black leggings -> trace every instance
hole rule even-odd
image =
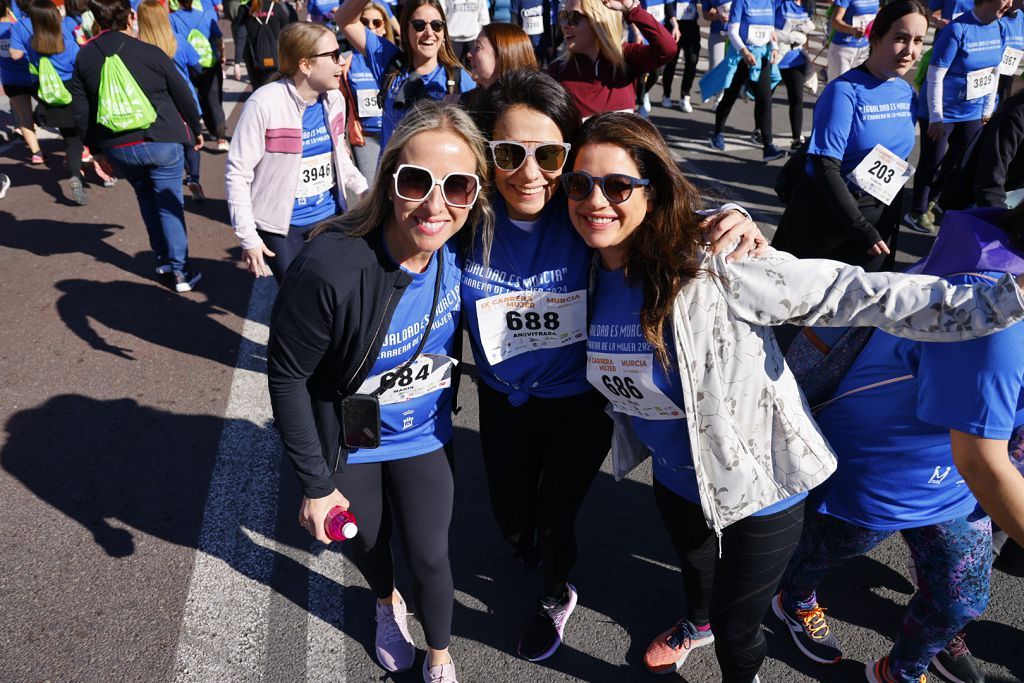
[[[291,263],[296,257],[305,244],[307,234],[315,226],[311,225],[302,227],[296,226],[290,226],[287,236],[260,230],[256,231],[267,248],[276,255],[272,257],[265,257],[265,261],[270,268],[276,281],[280,285]]]
[[[685,616],[696,625],[710,623],[715,639],[716,654],[724,683],[751,683],[766,656],[767,644],[761,628],[761,622],[802,534],[804,510],[803,501],[782,512],[762,517],[750,516],[725,528],[721,541],[721,558],[717,536],[707,525],[700,507],[680,497],[656,481],[654,485],[655,502],[680,561],[686,602]]]
[[[769,54],[762,58],[761,69],[758,81],[750,83],[750,88],[755,100],[755,122],[757,129],[761,131],[763,147],[766,151],[772,144],[772,140],[771,71],[772,64]],[[715,111],[715,134],[720,134],[742,87],[749,82],[749,68],[746,62],[741,59],[739,66]]]
[[[678,21],[680,35],[677,53],[664,68],[663,81],[663,91],[665,97],[671,98],[671,89],[675,75],[678,57],[682,55],[684,62],[684,67],[680,92],[680,99],[689,95],[696,75],[700,51],[700,35],[697,21]]]
[[[190,78],[197,91],[201,111],[204,122],[210,134],[218,140],[226,138],[226,125],[223,107],[223,74],[220,64],[215,62],[213,66],[206,68],[198,75],[190,72]]]
[[[380,463],[352,464],[333,476],[335,487],[350,500],[350,508],[358,521],[359,533],[346,544],[352,560],[379,599],[390,598],[395,587],[395,571],[390,543],[394,517],[402,529],[403,550],[409,562],[412,575],[413,596],[429,647],[440,651],[450,644],[454,595],[453,582],[448,551],[448,535],[452,514],[454,482],[450,449],[440,449],[423,455]]]
[[[75,127],[59,128],[59,131],[64,141],[66,150],[66,158],[70,173],[70,177],[75,178],[82,178],[82,157],[84,150],[84,145]]]
[[[932,141],[927,133],[930,122],[922,118],[919,122],[921,127],[919,165],[915,172],[914,179],[912,210],[917,213],[927,212],[930,201],[938,198],[942,190],[939,170],[946,158],[951,163],[955,163],[982,127],[982,119],[943,124],[943,134],[938,141]]]
[[[575,528],[576,518],[592,482],[609,450],[612,428],[611,420],[604,412],[605,399],[595,391],[569,397],[546,399],[532,397],[522,406],[511,406],[507,396],[480,382],[478,386],[480,431],[492,509],[502,535],[512,544],[521,549],[532,546],[536,537],[543,566],[542,593],[549,598],[559,597],[578,556]]]
[[[792,139],[797,142],[802,134],[804,95],[805,64],[794,68],[782,69],[780,73],[787,90],[788,110]]]

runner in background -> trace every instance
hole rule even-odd
[[[242,7],[248,4],[249,0],[224,0],[224,15],[230,22],[233,45],[232,73],[235,81],[241,81],[241,66],[244,61],[247,37],[244,23],[239,21],[240,11]]]
[[[963,14],[972,10],[974,6],[974,0],[931,0],[929,7],[931,11],[931,22],[937,29],[941,29]]]
[[[652,107],[649,92],[657,82],[662,68],[660,68],[638,76],[635,83],[636,93],[636,104],[638,113],[645,118],[650,118]],[[670,29],[670,33],[674,41],[679,41],[678,30],[672,27],[666,19],[666,9],[668,5],[665,0],[640,0],[645,10],[660,23]],[[627,39],[636,44],[644,45],[647,41],[631,24],[628,28]],[[674,62],[675,57],[668,62]]]
[[[681,80],[679,106],[684,113],[692,113],[693,109],[690,97],[690,93],[696,75],[701,45],[701,37],[697,18],[699,0],[676,0],[668,6],[675,8],[669,20],[669,28],[677,39],[677,49],[676,56],[668,62],[663,71],[663,92],[662,107],[671,108],[674,104],[671,94],[679,57],[683,57],[683,72]]]
[[[724,61],[729,40],[727,27],[733,0],[726,0],[722,3],[718,0],[700,0],[704,19],[710,22],[708,44],[708,71],[712,70]],[[719,95],[712,106],[714,110],[721,101],[723,95]]]
[[[460,61],[467,64],[466,57],[482,27],[490,23],[489,5],[487,0],[444,0],[444,14],[448,24],[446,30],[451,40],[453,50]]]
[[[867,36],[867,29],[879,11],[879,0],[835,0],[830,26],[834,32],[828,51],[828,63],[827,67],[828,81],[832,82],[849,70],[861,64],[867,59],[869,52],[869,42]]]
[[[224,55],[222,34],[215,9],[208,4],[201,9],[193,9],[193,0],[178,0],[179,8],[170,15],[170,20],[175,33],[182,39],[190,43],[199,54],[201,70],[198,74],[189,71],[189,76],[198,96],[203,119],[207,129],[216,141],[216,151],[227,152],[229,145],[226,135],[226,120],[223,108],[223,71]]]
[[[24,20],[22,10],[14,0],[0,0],[0,83],[10,101],[15,124],[29,149],[31,164],[43,164],[44,158],[36,134],[33,120],[31,98],[37,93],[37,78],[30,72],[28,60],[15,59],[10,55],[13,28]]]
[[[474,116],[484,104],[486,89],[505,73],[522,69],[538,71],[539,67],[535,56],[533,44],[528,35],[516,24],[493,22],[483,28],[475,40],[473,48],[467,54],[467,60],[470,66],[470,73],[477,87],[460,95],[460,104]]]
[[[358,521],[358,534],[344,545],[376,598],[375,657],[390,673],[411,669],[418,655],[407,626],[409,606],[396,587],[392,536],[399,531],[411,575],[415,609],[424,629],[428,651],[421,669],[424,683],[457,683],[455,666],[449,653],[454,595],[448,540],[454,495],[452,421],[461,335],[460,270],[451,239],[468,224],[466,242],[478,231],[489,244],[493,218],[486,197],[478,194],[488,174],[484,140],[466,113],[457,104],[419,101],[400,123],[382,154],[379,172],[368,196],[347,215],[324,224],[293,264],[274,304],[268,348],[268,380],[275,421],[304,493],[298,521],[314,538],[329,544],[324,521],[335,506],[352,511]],[[355,442],[368,432],[380,443]],[[370,407],[356,414],[354,405]]]
[[[804,168],[800,170],[772,245],[802,258],[826,258],[861,266],[870,271],[891,269],[895,259],[903,192],[911,170],[906,160],[915,148],[916,94],[903,77],[920,56],[927,29],[927,9],[917,0],[890,0],[875,20],[871,35],[871,54],[866,62],[827,84],[815,107],[812,133]]]
[[[997,94],[998,70],[1005,48],[1003,31],[998,19],[1009,10],[1011,0],[978,0],[973,10],[961,15],[940,31],[936,37],[920,107],[922,133],[919,164],[914,176],[913,198],[910,212],[903,218],[907,225],[916,231],[929,234],[935,231],[936,224],[932,208],[942,188],[941,169],[944,158],[955,164],[994,110]]]
[[[251,95],[244,105],[226,167],[227,200],[233,230],[241,243],[245,265],[255,277],[271,275],[281,284],[290,265],[305,243],[306,237],[316,224],[345,212],[345,190],[361,196],[368,186],[352,162],[344,139],[346,115],[344,96],[339,92],[340,52],[335,35],[321,23],[301,22],[287,26],[279,38],[280,76]],[[281,137],[280,131],[301,130],[301,140]]]
[[[566,46],[565,53],[549,65],[547,72],[562,84],[572,95],[583,118],[605,111],[633,111],[636,103],[636,79],[661,67],[674,57],[677,43],[667,29],[641,6],[640,0],[567,0],[558,15]],[[635,26],[649,44],[643,45],[621,43],[623,21]]]
[[[9,55],[13,60],[25,60],[31,70],[37,72],[40,82],[36,96],[39,102],[34,115],[40,124],[58,129],[64,142],[69,173],[68,185],[71,199],[78,205],[88,205],[89,197],[85,187],[82,169],[84,146],[75,125],[72,94],[69,87],[79,49],[74,33],[75,21],[65,20],[51,0],[32,0],[26,17],[11,27]]]
[[[1024,10],[1024,0],[1013,0],[1010,11],[1004,14],[1000,19],[1006,43],[1002,60],[999,69],[999,83],[998,92],[999,102],[1005,102],[1012,94],[1014,78],[1021,73],[1022,61],[1024,57]]]
[[[776,0],[775,26],[780,52],[779,68],[783,83],[786,87],[789,119],[792,141],[790,147],[791,152],[797,151],[803,143],[804,88],[809,72],[815,68],[805,50],[809,34],[817,30],[805,5],[810,4],[813,11],[813,0]]]
[[[190,89],[197,107],[201,106],[191,78],[192,75],[196,75],[202,70],[199,54],[185,38],[174,34],[166,6],[159,0],[142,0],[136,12],[139,28],[138,39],[157,47],[174,60],[175,65]],[[200,181],[200,153],[193,145],[185,143],[183,147],[184,154],[185,180],[194,202],[204,202],[205,194]]]
[[[251,88],[255,91],[267,82],[271,76],[278,72],[278,38],[284,27],[299,20],[294,10],[289,4],[271,0],[250,0],[249,4],[239,7],[237,21],[246,33],[244,58]]]
[[[351,53],[348,75],[348,82],[352,98],[356,106],[364,141],[363,145],[352,145],[353,155],[356,166],[369,184],[373,183],[381,148],[382,110],[378,98],[379,86],[370,66],[362,52],[354,49]],[[391,44],[395,44],[395,36],[385,8],[376,2],[368,2],[360,17],[360,21],[365,28]]]
[[[546,36],[551,32],[552,26],[550,7],[550,0],[512,0],[510,7],[511,21],[522,28],[529,37],[533,46],[538,65],[546,64],[547,58],[545,51]]]

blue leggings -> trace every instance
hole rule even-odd
[[[267,264],[270,268],[278,284],[280,285],[288,268],[305,244],[307,234],[313,229],[314,225],[300,227],[291,225],[287,235],[281,235],[261,230],[257,231],[267,248],[275,253],[275,257],[265,257]]]
[[[990,519],[980,513],[938,524],[900,531],[910,550],[916,566],[918,589],[908,606],[889,658],[890,671],[899,682],[918,683],[933,657],[958,633],[983,612],[988,603],[992,560]],[[782,583],[784,607],[788,610],[809,608],[817,601],[815,589],[829,572],[843,562],[866,553],[895,532],[870,530],[825,514],[816,514],[808,519],[799,545],[790,563]]]

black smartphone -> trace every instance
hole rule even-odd
[[[380,447],[381,429],[380,407],[378,397],[369,395],[355,394],[342,399],[342,428],[345,447],[352,449],[371,449]]]

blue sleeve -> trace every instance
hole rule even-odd
[[[930,12],[940,11],[944,5],[943,0],[930,0],[928,4],[928,8]]]
[[[26,53],[28,52],[28,44],[31,38],[23,23],[18,23],[11,27],[10,36],[10,49],[14,49]]]
[[[938,67],[949,68],[956,57],[960,47],[960,38],[963,28],[963,24],[957,23],[948,24],[943,30],[940,30],[935,38],[933,47],[932,56],[930,64]]]
[[[848,8],[850,4],[850,0],[835,0],[833,4],[836,7]]]
[[[708,11],[714,6],[712,0],[700,0],[701,7],[704,12]]]
[[[460,69],[461,77],[461,81],[460,92],[466,92],[477,87],[477,85],[467,69],[463,67]]]
[[[1013,327],[976,340],[944,344],[928,343],[922,345],[917,412],[919,418],[925,422],[989,439],[1008,439],[1012,433],[1024,383],[1024,356],[1020,351],[1024,346],[1024,329]]]
[[[208,15],[204,19],[204,23],[207,23],[209,27],[210,39],[221,38],[223,34],[220,28],[216,12],[211,8],[206,10],[205,14]]]
[[[827,85],[816,105],[814,111],[811,142],[807,154],[830,157],[841,161],[844,157],[856,106],[856,95],[852,84],[844,80],[838,80]]]
[[[740,24],[745,13],[745,0],[735,0],[730,8],[728,25]]]
[[[365,55],[368,66],[377,83],[380,88],[382,80],[386,67],[395,54],[399,52],[399,48],[388,41],[379,37],[367,28],[364,30],[366,38],[365,49]]]

